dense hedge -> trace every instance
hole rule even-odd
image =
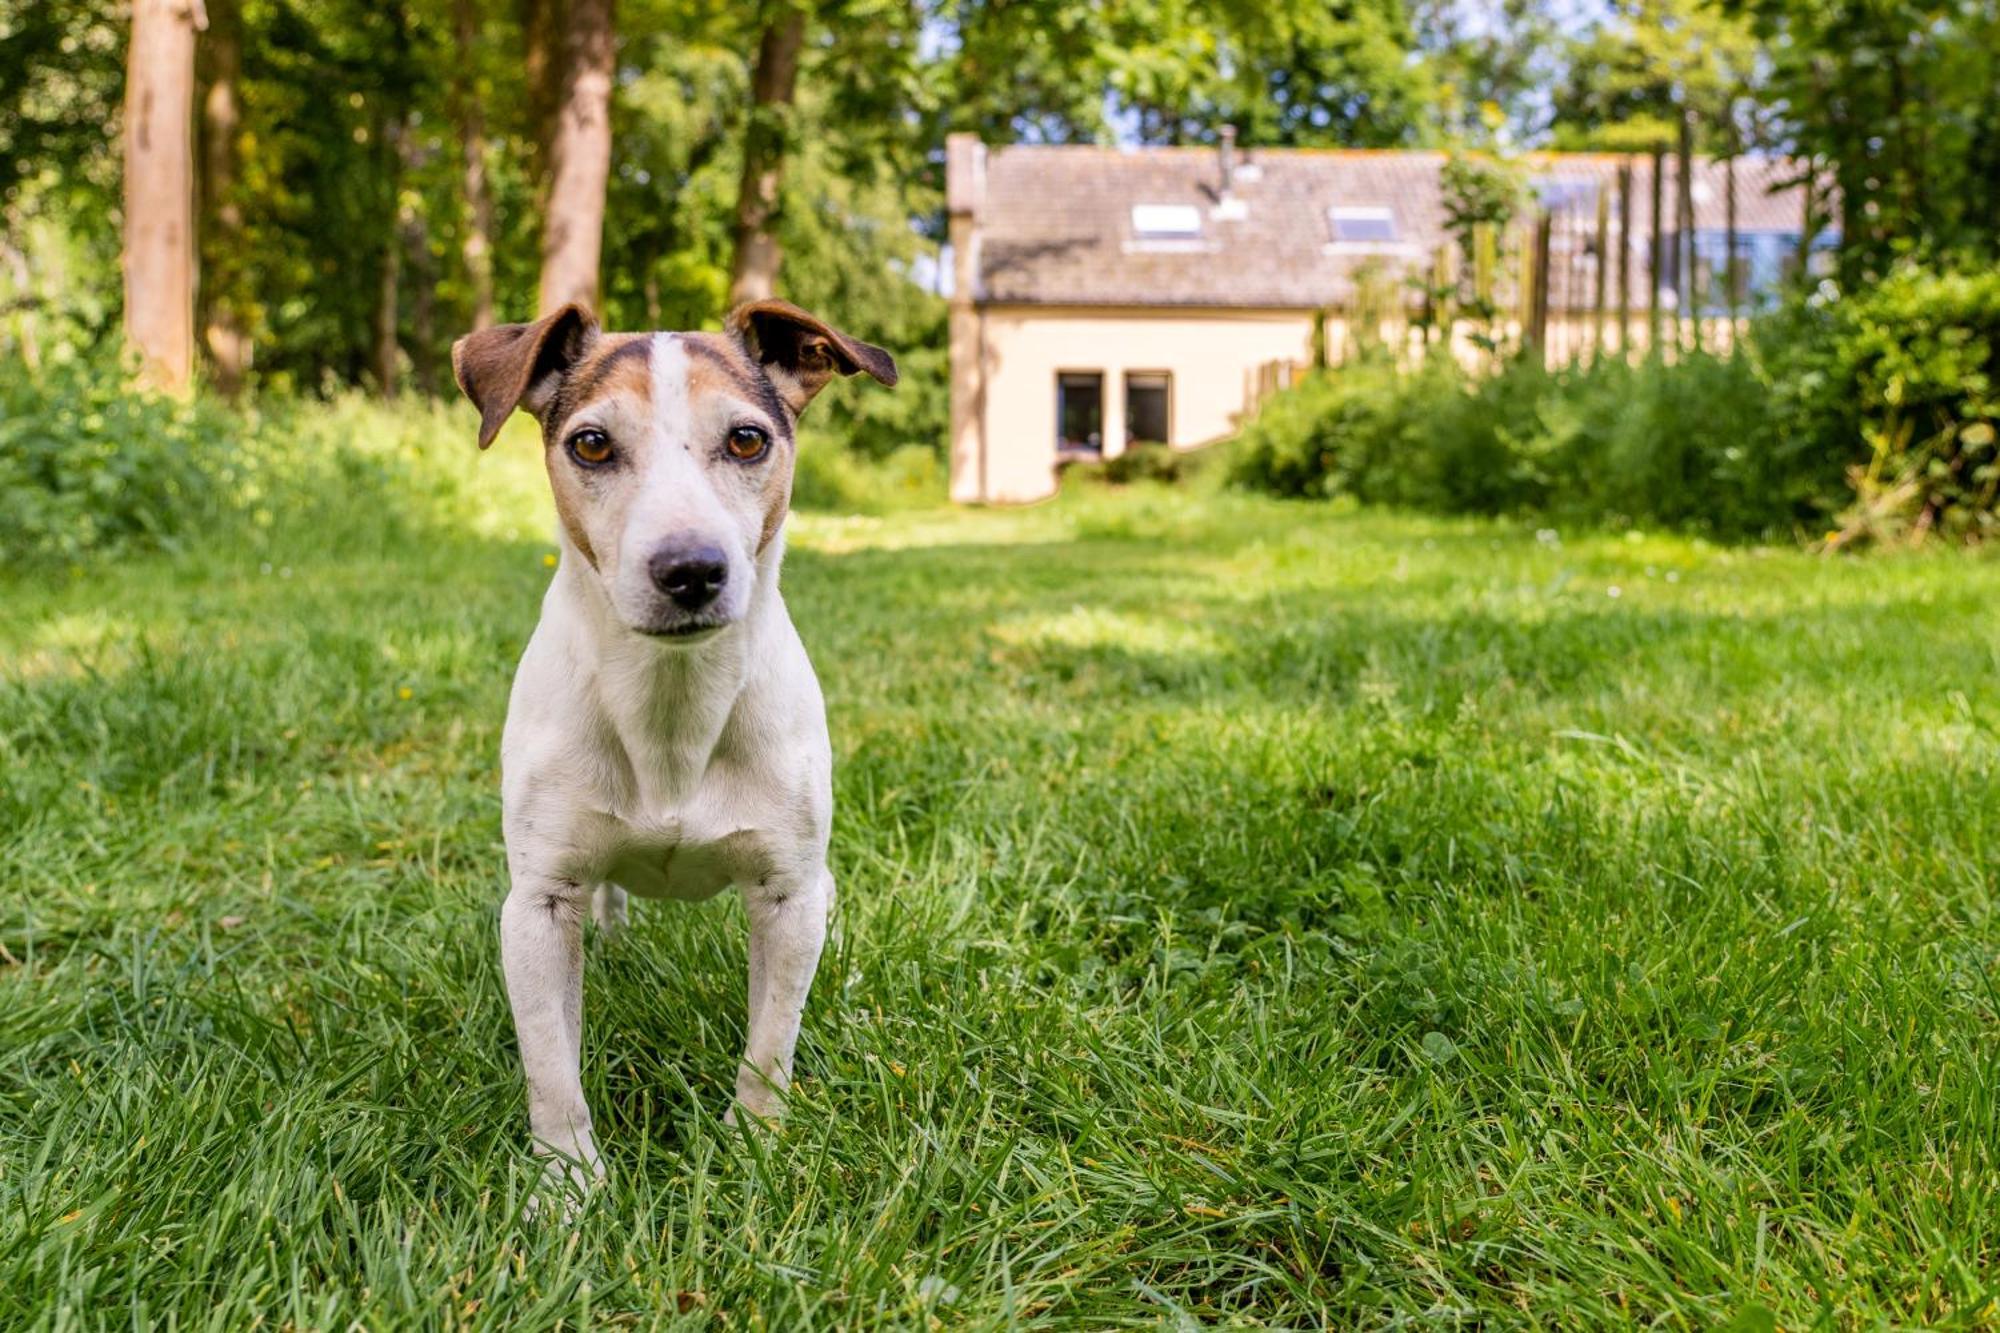
[[[2000,274],[1939,274],[1912,267],[1854,298],[1825,291],[1759,323],[1735,357],[1690,354],[1674,362],[1616,363],[1548,371],[1524,361],[1476,378],[1442,358],[1413,372],[1362,364],[1317,377],[1268,403],[1234,447],[1232,480],[1294,497],[1350,494],[1366,501],[1456,512],[1544,515],[1574,521],[1663,525],[1735,537],[1834,530],[1834,541],[1895,540],[1932,533],[1971,539],[1995,530],[1996,464],[1996,351],[2000,349]]]

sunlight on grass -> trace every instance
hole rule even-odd
[[[1002,1325],[1508,1323],[1718,1326],[1755,1300],[1784,1325],[1974,1322],[2000,1245],[2000,1096],[1990,1075],[2000,949],[1992,870],[2000,836],[1999,564],[1987,557],[1854,560],[1170,492],[1073,495],[1034,510],[799,517],[784,586],[827,693],[836,754],[837,927],[804,1025],[798,1110],[779,1139],[747,1141],[720,1126],[744,1022],[740,905],[640,907],[630,940],[591,949],[585,1072],[613,1176],[573,1231],[523,1225],[526,1126],[493,933],[503,876],[496,761],[509,678],[550,573],[539,456],[518,427],[485,458],[439,456],[484,489],[448,489],[437,535],[390,550],[325,551],[304,535],[271,562],[153,560],[101,581],[11,585],[0,686],[0,1024],[0,1312],[9,1325],[128,1306],[186,1322],[409,1325],[450,1304],[473,1324]]]

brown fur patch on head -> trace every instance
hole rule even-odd
[[[688,355],[688,390],[691,399],[706,393],[720,393],[743,400],[759,409],[787,440],[793,433],[793,418],[769,376],[737,340],[713,334],[693,333],[680,335],[679,341]]]
[[[761,492],[763,519],[758,551],[765,549],[781,528],[787,516],[796,448],[794,417],[771,378],[738,339],[712,334],[681,334],[680,341],[688,354],[688,389],[691,400],[703,394],[715,394],[749,403],[767,418],[772,429],[773,465],[763,469]]]
[[[545,438],[551,436],[560,425],[582,407],[598,398],[623,393],[643,404],[651,402],[652,380],[650,360],[651,334],[617,334],[598,337],[587,356],[569,369],[556,390],[554,401],[544,420]]]
[[[585,357],[569,368],[556,388],[550,408],[543,416],[545,460],[558,517],[574,545],[594,570],[599,562],[583,520],[584,483],[564,461],[561,446],[564,425],[585,407],[611,397],[624,397],[642,414],[649,411],[652,398],[651,335],[641,334],[600,335]]]

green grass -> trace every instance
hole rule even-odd
[[[786,586],[831,701],[842,907],[806,1020],[795,1109],[780,1137],[747,1139],[720,1125],[743,1031],[741,909],[637,904],[631,937],[590,951],[585,1075],[613,1176],[573,1227],[522,1221],[534,1170],[495,946],[502,873],[496,758],[508,680],[546,577],[535,493],[497,449],[502,512],[398,549],[329,549],[296,532],[270,567],[221,549],[0,589],[0,1327],[744,1326],[1196,1325],[1966,1325],[2000,1319],[2000,1003],[1993,867],[2000,848],[2000,563],[1974,555],[1834,560],[1657,538],[1582,537],[1230,497],[1090,493],[1031,511],[798,520]]]

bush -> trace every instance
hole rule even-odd
[[[1871,289],[1844,297],[1829,287],[1773,324],[1764,341],[1767,361],[1793,428],[1815,440],[1827,462],[1844,468],[1851,493],[1835,518],[1835,544],[1919,540],[1934,534],[1958,541],[1984,539],[2000,530],[1995,498],[2000,498],[2000,272],[1937,272],[1907,263]]]
[[[16,361],[0,364],[0,557],[15,565],[58,566],[146,551],[171,551],[224,536],[233,548],[255,549],[290,540],[356,545],[395,540],[442,522],[477,529],[491,509],[481,490],[493,480],[475,468],[471,429],[464,410],[422,400],[386,405],[351,393],[326,402],[275,397],[234,407],[209,399],[182,400],[134,390],[114,358],[59,360],[31,375]]]
[[[926,445],[907,445],[879,459],[865,458],[845,448],[840,441],[807,431],[801,435],[793,482],[793,504],[796,509],[837,513],[882,513],[940,503],[945,497],[948,487],[937,451]]]
[[[227,415],[163,397],[130,392],[121,368],[106,361],[78,360],[54,365],[32,377],[18,358],[0,362],[0,550],[11,564],[72,562],[94,553],[113,553],[139,547],[173,547],[189,532],[213,523],[229,505],[230,466],[218,461],[234,454],[225,437],[218,451],[213,439],[227,434]]]
[[[1663,525],[1734,538],[1836,525],[1835,543],[1918,539],[1934,533],[1965,541],[2000,531],[2000,274],[1942,274],[1911,266],[1856,297],[1816,294],[1758,322],[1738,356],[1691,353],[1632,366],[1616,361],[1552,371],[1521,361],[1477,380],[1442,358],[1409,373],[1369,364],[1323,373],[1267,403],[1234,445],[1230,477],[1238,484],[1289,496],[1351,495],[1361,500],[1452,512],[1549,515],[1584,522]]]
[[[1177,449],[1156,441],[1131,444],[1121,453],[1109,459],[1069,459],[1058,464],[1065,485],[1073,481],[1090,485],[1120,487],[1140,483],[1183,485],[1213,472],[1212,464],[1217,455],[1210,449]]]

